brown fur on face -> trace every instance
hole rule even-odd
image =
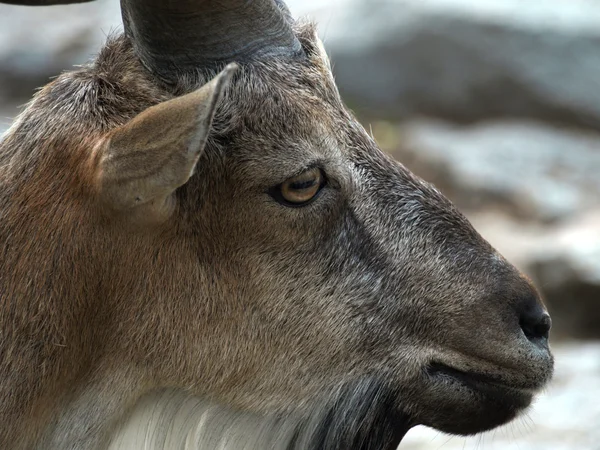
[[[296,417],[302,425],[313,415],[323,418],[321,425],[303,425],[297,441],[314,448],[393,448],[409,426],[422,423],[450,432],[472,434],[512,419],[549,379],[553,362],[545,346],[533,344],[522,335],[518,310],[541,302],[528,282],[487,244],[441,194],[385,155],[341,103],[328,64],[312,26],[299,26],[297,32],[308,59],[266,60],[242,65],[223,94],[193,175],[185,185],[173,184],[174,202],[168,213],[140,225],[140,213],[108,210],[98,194],[99,167],[111,135],[142,119],[149,108],[200,88],[217,74],[217,70],[182,76],[177,87],[163,87],[140,66],[126,38],[111,39],[91,66],[61,76],[41,91],[0,143],[0,424],[0,448],[103,448],[118,419],[145,394],[168,387],[256,416]],[[311,166],[321,168],[328,181],[313,203],[293,209],[274,200],[269,191]],[[487,378],[470,384],[457,382],[442,366]],[[143,166],[153,154],[141,146],[136,154]],[[164,112],[165,129],[173,129],[172,115]],[[132,146],[112,146],[126,153]],[[147,137],[133,133],[135,143]]]

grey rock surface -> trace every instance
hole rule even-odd
[[[600,134],[560,128],[537,122],[508,120],[485,122],[471,126],[458,126],[439,121],[425,120],[415,120],[403,124],[396,131],[396,138],[385,137],[381,144],[412,169],[429,179],[451,197],[461,207],[471,209],[498,207],[507,210],[512,214],[522,218],[548,222],[570,218],[574,214],[600,205]]]
[[[112,31],[118,29],[120,22],[119,2],[115,0],[98,0],[93,3],[44,7],[28,7],[0,4],[0,109],[13,102],[27,101],[33,93],[33,89],[47,83],[49,79],[76,65],[85,63],[99,50],[107,35]]]
[[[28,7],[0,4],[0,135],[9,127],[14,118],[20,111],[18,107],[29,101],[36,89],[44,85],[64,70],[68,70],[89,60],[98,52],[109,33],[118,31],[121,27],[119,0],[98,0],[87,4],[64,5],[47,7]]]
[[[594,215],[589,215],[552,236],[552,241],[531,256],[527,270],[544,290],[546,303],[558,322],[557,332],[571,337],[600,339],[600,210]]]
[[[593,0],[565,0],[526,2],[518,0],[337,0],[317,6],[314,1],[300,8],[300,0],[291,4],[299,11],[314,8],[312,15],[321,23],[320,30],[332,59],[338,85],[349,104],[361,113],[374,117],[404,117],[423,114],[463,121],[502,116],[532,117],[589,127],[600,128],[600,3]]]
[[[576,338],[585,339],[600,339],[600,204],[596,208],[573,216],[567,221],[550,225],[518,221],[503,214],[481,211],[469,214],[470,219],[480,233],[491,242],[498,251],[533,279],[540,291],[553,318],[553,327],[552,336],[556,339]]]

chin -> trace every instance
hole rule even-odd
[[[424,394],[421,398],[417,422],[449,434],[464,435],[470,435],[486,431],[505,424],[511,421],[530,406],[537,389],[513,385],[494,377],[476,373],[465,372],[440,364],[433,364],[427,368],[426,376],[427,380]]]

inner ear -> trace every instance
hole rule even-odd
[[[193,173],[206,144],[214,115],[223,92],[237,68],[237,64],[230,64],[212,80],[194,92],[162,103],[147,109],[127,123],[110,132],[100,151],[96,180],[102,202],[114,210],[136,217],[140,216],[139,212],[153,222],[168,218],[173,210],[175,190],[187,182]]]

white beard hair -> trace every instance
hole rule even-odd
[[[178,391],[164,391],[147,395],[140,400],[126,418],[116,429],[112,436],[108,450],[264,450],[276,450],[288,448],[298,427],[298,421],[293,419],[278,419],[229,410],[225,407],[210,403]]]
[[[111,434],[107,450],[338,450],[342,449],[379,450],[395,450],[409,427],[408,417],[399,412],[394,405],[396,395],[375,379],[365,379],[341,385],[315,400],[315,404],[303,412],[293,411],[284,415],[261,415],[257,413],[237,411],[227,406],[211,403],[181,391],[166,390],[149,394],[141,398]]]

